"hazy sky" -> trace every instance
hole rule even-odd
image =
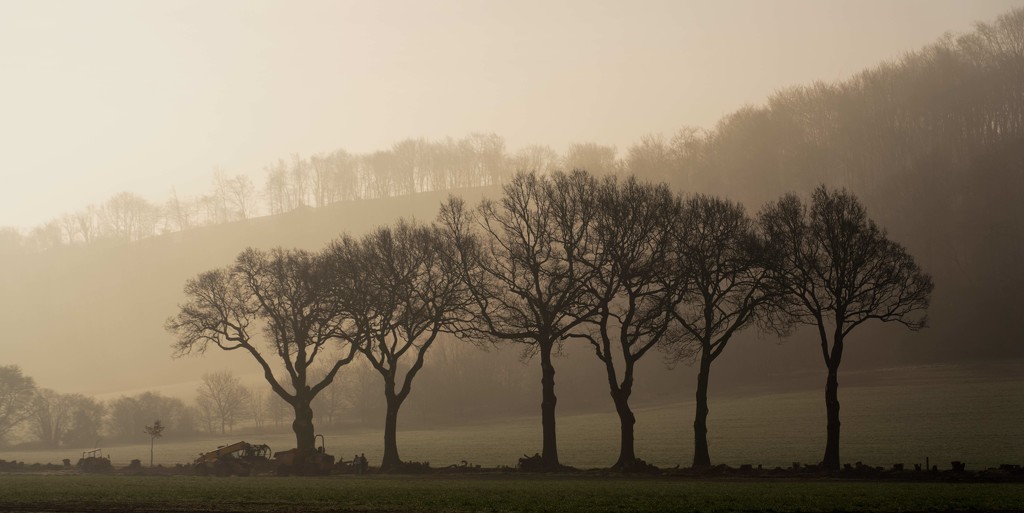
[[[126,1],[0,1],[0,224],[25,228],[128,189],[162,202],[174,186],[183,197],[205,192],[217,166],[230,174],[249,173],[261,185],[264,165],[292,153],[309,154],[343,148],[357,153],[382,148],[403,137],[459,137],[477,130],[504,135],[510,150],[532,143],[549,144],[561,151],[571,142],[592,141],[624,148],[648,132],[670,133],[685,125],[711,127],[721,116],[747,103],[759,103],[777,89],[816,80],[837,81],[863,68],[931,42],[947,31],[964,32],[976,21],[988,21],[1024,0],[832,1],[410,1],[406,2]]]

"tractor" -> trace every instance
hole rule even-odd
[[[109,456],[103,457],[101,449],[94,449],[82,453],[82,458],[76,463],[83,473],[105,473],[113,471]]]
[[[267,466],[272,452],[269,446],[262,444],[251,444],[241,441],[233,444],[218,447],[216,450],[200,454],[195,461],[194,467],[197,474],[202,475],[208,475],[212,474],[224,477],[233,475],[242,476],[250,475],[253,467]]]
[[[311,453],[301,455],[297,448],[278,452],[273,456],[276,462],[276,474],[280,476],[297,475],[303,476],[308,475],[327,475],[335,465],[335,456],[326,454],[323,434],[317,434],[315,440],[319,439],[320,445]]]

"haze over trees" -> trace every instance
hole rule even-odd
[[[15,365],[0,366],[0,444],[2,444],[9,433],[23,422],[28,419],[31,414],[32,402],[36,389],[34,380],[30,377],[24,375],[19,367]]]
[[[238,184],[240,199],[230,200],[232,178],[220,173],[208,198],[172,200],[159,208],[155,225],[145,220],[146,207],[127,197],[68,215],[27,235],[0,229],[0,256],[30,248],[34,250],[112,241],[133,241],[161,233],[248,219],[268,212],[283,213],[363,198],[428,190],[460,184],[508,183],[513,170],[535,170],[546,179],[571,162],[585,163],[597,175],[613,168],[657,181],[666,180],[676,190],[701,193],[754,207],[790,191],[805,194],[815,183],[846,187],[913,253],[941,284],[930,306],[938,328],[925,346],[893,339],[894,363],[1021,355],[1012,321],[1022,304],[1019,293],[1024,277],[1013,259],[1024,253],[1022,195],[1024,92],[1019,30],[1024,24],[1024,10],[1017,10],[964,36],[948,37],[927,48],[869,70],[847,81],[795,88],[778,93],[765,106],[740,109],[711,130],[685,129],[671,136],[647,135],[622,155],[592,142],[575,145],[564,156],[544,145],[504,154],[504,143],[484,136],[478,142],[409,140],[367,156],[339,152],[281,161],[266,172],[266,182],[250,179],[251,188]],[[431,413],[474,411],[465,404],[481,404],[481,387],[464,385],[484,382],[504,390],[525,390],[523,372],[491,363],[492,354],[458,350],[440,354],[436,342],[416,388],[425,392],[403,410],[429,408]],[[107,429],[121,437],[138,436],[138,423],[122,418],[163,419],[173,427],[201,425],[182,403],[179,423],[172,414],[128,415],[112,401]],[[44,258],[24,257],[18,274],[44,274],[53,269],[75,269],[90,262],[54,252]],[[331,407],[325,403],[331,384],[310,403],[317,426],[332,423]],[[368,419],[381,413],[371,394],[352,393],[354,408]],[[281,396],[275,394],[266,401],[268,425],[280,422]],[[14,290],[37,285],[19,276],[3,282]],[[838,444],[838,397],[835,393],[835,443],[829,427],[829,445]],[[829,374],[840,361],[830,362],[835,346],[823,354]],[[117,254],[132,259],[140,256],[140,244]],[[112,294],[134,299],[139,289],[123,288]],[[333,360],[310,382],[318,382],[333,369]],[[557,363],[560,377],[574,361],[570,358]],[[471,223],[465,232],[482,238],[481,227]],[[711,344],[707,354],[718,356],[725,346]],[[99,287],[86,280],[80,288],[91,293]],[[371,374],[368,387],[379,394],[379,384]],[[474,281],[488,283],[482,276],[464,270]],[[825,346],[834,338],[835,329],[827,328]],[[696,303],[686,303],[676,312],[689,312]],[[34,324],[49,336],[56,329]],[[695,447],[701,442],[695,417]],[[300,224],[289,224],[284,230],[300,231]],[[191,241],[210,242],[193,232]],[[431,377],[430,366],[446,369]],[[609,389],[623,388],[623,377]],[[5,417],[0,409],[0,436]]]
[[[105,410],[102,404],[93,399],[80,394],[61,394],[49,389],[39,389],[32,402],[31,415],[28,422],[31,433],[43,447],[52,448],[93,444],[100,436]]]
[[[253,403],[249,402],[248,391],[230,370],[203,374],[196,401],[201,419],[208,432],[224,434],[232,431],[236,423],[241,420],[247,407],[253,408]],[[258,410],[253,409],[256,413],[251,417],[259,419]]]
[[[133,396],[122,396],[109,402],[106,406],[107,410],[105,434],[113,439],[124,441],[137,440],[144,432],[144,428],[159,417],[170,434],[181,435],[193,434],[196,430],[196,421],[193,410],[181,399],[164,395],[158,392],[144,392]]]

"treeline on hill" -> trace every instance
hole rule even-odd
[[[551,171],[565,167],[610,172],[618,168],[614,147],[589,143],[573,144],[563,156],[546,146],[529,146],[510,155],[506,151],[504,139],[498,135],[474,133],[461,139],[448,138],[443,140],[407,139],[396,143],[389,149],[366,154],[354,154],[341,149],[307,158],[294,155],[266,167],[262,187],[247,173],[230,176],[221,170],[214,171],[212,192],[193,199],[179,198],[175,192],[164,203],[153,203],[134,193],[123,191],[103,203],[61,216],[33,229],[25,235],[11,228],[0,229],[0,250],[45,250],[82,244],[134,241],[157,235],[200,227],[245,220],[263,215],[276,215],[308,207],[322,207],[344,201],[400,196],[426,191],[459,189],[502,183],[517,170]]]

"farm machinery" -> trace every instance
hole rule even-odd
[[[277,464],[276,474],[282,476],[293,475],[326,475],[335,467],[335,456],[326,454],[323,434],[319,434],[314,438],[321,443],[314,451],[303,454],[296,448],[278,452],[274,455],[274,459]]]
[[[78,461],[77,466],[85,473],[103,473],[110,472],[113,468],[111,464],[109,456],[103,457],[101,449],[93,449],[82,453],[82,458]]]
[[[268,467],[272,452],[269,446],[262,444],[250,444],[243,441],[228,445],[219,447],[216,450],[200,454],[193,464],[197,474],[203,475],[232,476],[230,475],[245,476],[251,475],[253,467]]]

